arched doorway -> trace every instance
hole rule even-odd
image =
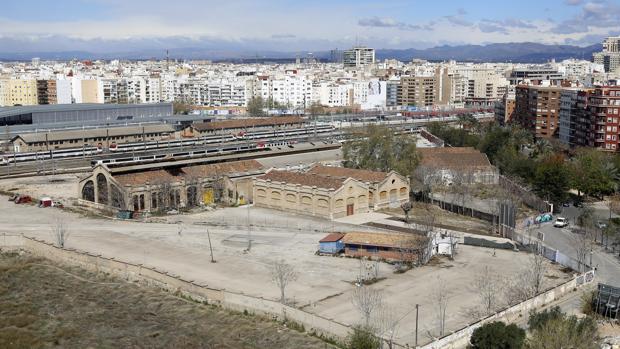
[[[85,200],[93,202],[95,201],[95,190],[94,184],[92,180],[88,180],[84,185],[82,189],[82,199]]]
[[[108,203],[109,198],[108,193],[108,185],[106,177],[102,173],[98,174],[96,178],[97,186],[97,203],[103,204],[107,205]]]

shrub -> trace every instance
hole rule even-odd
[[[380,349],[382,344],[381,339],[374,335],[375,331],[374,328],[367,326],[355,326],[351,334],[348,339],[348,349]]]
[[[473,333],[470,342],[469,349],[519,349],[523,348],[526,335],[525,331],[514,324],[507,325],[502,322],[493,322],[484,325],[476,329]]]

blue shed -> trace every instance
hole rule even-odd
[[[331,233],[319,241],[319,252],[327,254],[336,254],[342,252],[344,249],[344,243],[342,240],[345,234],[341,233]]]

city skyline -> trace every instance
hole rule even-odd
[[[211,1],[183,0],[172,2],[139,0],[131,1],[107,0],[67,0],[53,3],[41,0],[6,3],[0,18],[0,46],[3,52],[54,52],[61,51],[118,52],[196,47],[225,51],[254,50],[286,52],[297,51],[322,51],[359,44],[388,49],[423,48],[445,45],[480,44],[529,41],[550,44],[566,44],[582,46],[599,43],[603,37],[620,34],[620,23],[615,20],[620,14],[620,5],[617,1],[605,0],[584,1],[578,0],[549,0],[543,6],[532,0],[511,3],[446,1],[441,3],[396,0],[381,2],[363,0],[328,2],[323,0],[305,3],[286,0],[260,1],[239,0],[226,3]]]

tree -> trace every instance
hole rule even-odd
[[[175,100],[173,103],[173,113],[176,115],[182,114],[183,115],[188,115],[192,108],[191,109],[191,104],[184,100]]]
[[[263,109],[265,105],[264,101],[262,97],[258,96],[259,97],[254,97],[249,100],[247,104],[247,113],[251,116],[257,117],[264,116],[264,113],[265,114]]]
[[[321,104],[317,102],[313,102],[309,107],[307,110],[307,114],[308,112],[312,117],[313,121],[318,115],[320,115],[324,113],[324,108]]]
[[[68,226],[63,218],[57,217],[51,225],[51,230],[53,238],[56,242],[57,246],[63,249],[65,248],[66,242],[69,237],[69,233]]]
[[[387,172],[394,170],[406,176],[411,176],[419,161],[419,157],[415,145],[416,142],[414,138],[406,136],[401,136],[396,138],[392,130],[384,126],[370,125],[359,134],[354,135],[354,139],[350,142],[345,143],[342,149],[345,167],[381,171]]]
[[[523,348],[526,336],[525,331],[514,324],[507,325],[502,322],[490,322],[476,329],[471,336],[470,341],[469,349],[519,349]]]
[[[360,326],[358,325],[353,327],[353,330],[349,336],[347,341],[348,345],[348,348],[355,349],[380,349],[382,345],[381,339],[375,335],[376,330],[372,327],[368,326]]]
[[[362,285],[360,286],[356,286],[352,294],[351,301],[352,303],[358,310],[362,315],[364,319],[364,326],[367,327],[370,325],[370,320],[373,312],[380,308],[383,302],[383,297],[382,293],[378,290],[371,288],[367,286]]]
[[[499,281],[497,275],[487,266],[485,266],[482,272],[478,275],[474,281],[474,285],[479,298],[482,309],[485,315],[490,315],[494,310],[497,305],[499,290]]]
[[[449,295],[448,285],[439,277],[436,284],[434,291],[433,300],[436,305],[438,326],[439,330],[439,336],[442,337],[445,332],[446,316],[446,312],[448,303]]]
[[[410,212],[413,208],[412,202],[408,201],[402,204],[401,203],[401,208],[404,212],[405,216],[405,223],[409,223],[410,218],[409,216]]]
[[[565,164],[563,157],[560,155],[552,155],[545,158],[536,169],[533,182],[534,190],[543,198],[556,204],[560,204],[566,200],[567,192],[570,188],[570,170]]]
[[[540,313],[531,313],[528,323],[531,335],[527,342],[527,349],[533,349],[560,348],[583,349],[598,348],[598,332],[596,322],[590,317],[585,317],[580,319],[575,316],[567,316],[556,306],[550,310],[546,310]]]
[[[292,282],[296,280],[298,275],[293,266],[287,263],[283,260],[280,260],[273,263],[272,270],[272,281],[279,287],[280,291],[280,302],[285,305],[285,290],[288,285]]]
[[[595,149],[584,149],[577,150],[577,153],[572,162],[573,172],[573,186],[585,194],[599,197],[604,194],[613,192],[617,185],[617,172],[609,156]]]

